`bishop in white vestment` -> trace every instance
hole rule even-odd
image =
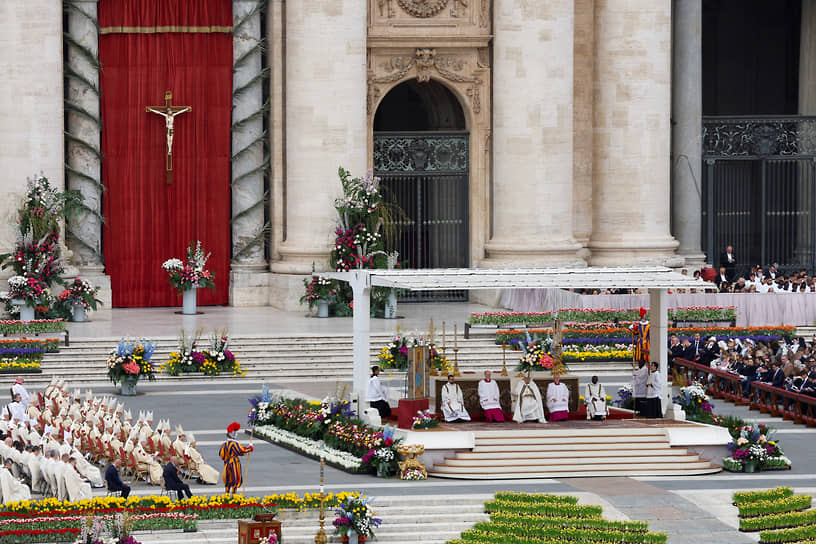
[[[484,373],[484,379],[479,382],[478,387],[478,392],[480,404],[484,412],[485,422],[504,422],[504,416],[501,409],[500,400],[500,391],[497,383],[491,379],[491,372],[487,369]]]
[[[460,386],[454,382],[455,379],[453,375],[448,375],[448,381],[443,387],[441,393],[441,410],[445,418],[446,423],[459,420],[470,421],[471,419],[464,405],[463,394]]]
[[[65,488],[68,500],[72,501],[77,501],[85,499],[90,499],[92,495],[90,483],[84,480],[79,473],[76,467],[76,458],[70,458],[69,463],[63,468],[63,475],[65,483]]]
[[[31,499],[31,491],[26,485],[14,478],[10,470],[12,463],[12,459],[6,459],[4,467],[0,469],[0,491],[2,491],[2,499],[4,504],[18,501]]]
[[[606,393],[603,384],[599,384],[597,376],[592,376],[591,383],[588,383],[585,388],[585,400],[587,415],[587,419],[597,419],[604,420],[608,415],[608,409],[606,399]]]
[[[543,404],[538,386],[531,379],[528,374],[519,384],[515,392],[516,399],[514,410],[513,420],[519,423],[530,420],[545,423],[546,421],[544,413]]]

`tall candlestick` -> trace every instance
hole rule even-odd
[[[442,347],[444,351],[446,344],[446,323],[447,322],[443,321],[442,332]]]
[[[433,320],[431,317],[429,325],[429,343],[433,346],[434,328]]]
[[[457,349],[458,347],[457,328],[457,324],[455,321],[454,326],[454,349]]]

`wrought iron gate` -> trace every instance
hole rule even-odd
[[[374,134],[373,158],[375,175],[381,177],[381,187],[384,198],[398,207],[403,212],[392,214],[391,222],[385,226],[395,230],[393,241],[387,243],[388,251],[399,250],[399,259],[404,268],[460,268],[469,266],[469,155],[468,134],[464,132],[436,132],[383,132]],[[459,290],[451,291],[422,291],[407,293],[401,299],[408,301],[467,301],[467,292]]]
[[[766,265],[776,262],[785,270],[804,268],[816,271],[816,117],[705,117],[703,121],[703,246],[709,258],[717,265],[720,254],[727,245],[733,245],[740,264],[739,274],[746,274],[752,264]]]

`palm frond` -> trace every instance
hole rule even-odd
[[[95,69],[99,70],[101,66],[98,59],[98,55],[72,38],[67,32],[63,32],[64,41],[78,51],[91,65]]]
[[[252,239],[251,239],[240,249],[234,252],[233,257],[234,262],[250,250],[249,249],[259,243],[265,242],[267,236],[270,231],[270,223],[266,222],[259,230]]]
[[[66,131],[64,131],[64,136],[70,143],[74,143],[88,150],[96,156],[102,161],[103,158],[101,151],[89,143],[73,135]]]
[[[266,7],[266,0],[262,0],[257,3],[254,8],[242,17],[238,22],[233,25],[233,35],[236,36],[239,32],[242,27],[252,19],[255,15],[264,11]]]
[[[85,12],[74,2],[70,0],[66,0],[63,4],[63,8],[66,12],[70,11],[81,15],[89,22],[94,26],[98,34],[99,28],[98,19],[95,17]]]
[[[65,171],[71,176],[74,176],[82,179],[94,184],[99,192],[104,192],[105,188],[101,181],[96,179],[91,176],[80,171],[75,169],[66,163],[64,166]]]
[[[237,59],[233,62],[233,71],[234,71],[241,66],[247,62],[257,53],[263,53],[266,49],[266,40],[267,39],[263,38],[256,43],[253,47],[244,53]]]
[[[269,77],[270,72],[270,68],[266,67],[268,68],[263,69],[246,83],[243,85],[233,90],[233,102],[250,89],[265,79]]]
[[[263,207],[268,203],[269,191],[266,191],[263,195],[261,199],[247,208],[243,210],[230,219],[230,223],[235,223],[239,219],[249,214],[255,210],[259,207]]]
[[[265,174],[265,170],[266,171],[270,164],[271,157],[266,156],[262,162],[257,166],[251,170],[240,175],[234,178],[231,183],[231,187],[235,187],[237,185],[242,181],[259,173]]]
[[[71,66],[66,63],[64,67],[64,75],[68,78],[72,79],[79,82],[83,84],[92,91],[98,96],[101,94],[97,85],[81,74],[80,74],[72,69]]]
[[[66,111],[77,114],[91,121],[101,130],[102,126],[101,118],[93,114],[81,106],[66,99],[64,101],[64,107]]]
[[[259,144],[264,144],[264,143],[269,132],[265,130],[260,136],[248,144],[243,148],[232,155],[231,160],[233,162],[240,160],[245,155],[249,153],[253,147]]]
[[[233,123],[231,127],[231,131],[240,131],[244,129],[247,125],[255,121],[263,119],[264,115],[268,113],[270,106],[270,102],[271,101],[267,100],[260,109],[256,111],[244,118],[240,120]]]

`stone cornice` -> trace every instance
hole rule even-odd
[[[433,48],[444,48],[448,49],[476,47],[487,47],[492,39],[493,35],[479,35],[477,36],[457,36],[454,41],[449,37],[422,37],[422,47]],[[367,39],[367,46],[370,48],[389,49],[400,48],[414,48],[417,44],[417,37],[375,36],[370,35]]]

